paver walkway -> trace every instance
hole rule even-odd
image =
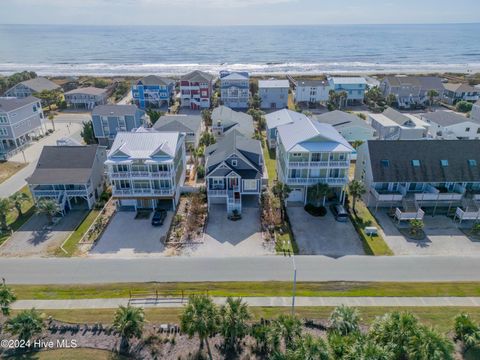
[[[362,307],[388,307],[392,306],[399,307],[480,307],[480,297],[296,297],[295,305],[300,307],[305,306],[338,306],[342,305]],[[128,305],[130,300],[130,304],[137,306],[150,308],[155,307],[164,307],[168,308],[184,306],[188,300],[179,298],[157,299],[143,299],[112,298],[108,299],[89,299],[67,300],[18,300],[11,307],[18,310],[34,308],[41,309],[87,309],[116,308],[121,305]],[[242,299],[247,302],[249,306],[258,307],[290,307],[292,303],[292,297],[246,297]],[[213,299],[216,304],[220,305],[226,302],[226,297],[215,297]]]

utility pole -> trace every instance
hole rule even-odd
[[[292,316],[296,315],[295,314],[295,306],[296,288],[297,269],[296,267],[295,258],[295,257],[292,249],[292,253],[293,271],[293,284],[292,303]]]

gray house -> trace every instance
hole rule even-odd
[[[9,89],[5,92],[5,96],[9,96],[13,97],[22,98],[28,97],[34,94],[34,93],[38,93],[44,90],[57,90],[61,91],[61,87],[53,82],[45,78],[41,77],[36,78],[32,79],[21,82]]]
[[[315,116],[320,123],[330,124],[349,142],[373,140],[376,136],[376,131],[367,122],[356,115],[341,111],[337,110]]]
[[[0,153],[2,157],[5,157],[14,150],[27,144],[31,141],[31,138],[44,133],[43,126],[44,117],[41,105],[40,100],[32,96],[24,98],[0,98]]]
[[[288,103],[289,81],[287,80],[277,80],[273,79],[271,80],[258,80],[258,86],[259,90],[258,91],[260,97],[262,101],[261,106],[262,109],[282,109],[287,107]]]
[[[26,179],[32,194],[36,202],[43,198],[54,199],[59,205],[62,216],[72,208],[91,209],[103,191],[104,179],[104,163],[106,160],[106,151],[105,147],[94,145],[87,146],[46,146],[43,148],[35,170],[31,176]]]
[[[202,117],[199,115],[166,115],[160,117],[154,125],[153,127],[156,131],[163,132],[169,132],[171,131],[185,133],[185,146],[187,150],[191,147],[196,148],[198,147],[203,127]]]
[[[213,134],[217,137],[223,136],[229,132],[235,130],[244,136],[248,138],[252,138],[254,134],[253,116],[242,112],[232,110],[232,109],[226,106],[219,106],[212,111],[212,124],[211,129]]]
[[[144,125],[149,122],[148,117],[145,112],[134,105],[101,105],[95,107],[92,112],[92,120],[95,137],[96,137],[100,145],[107,146],[111,146],[118,131],[119,132],[128,132]]]
[[[65,93],[65,100],[69,107],[77,109],[77,108],[90,110],[99,105],[103,105],[107,103],[108,95],[108,90],[106,89],[91,87],[81,88],[75,89]]]

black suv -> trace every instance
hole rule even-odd
[[[156,209],[154,213],[152,218],[151,223],[154,226],[162,226],[166,217],[167,217],[167,211],[164,209]]]

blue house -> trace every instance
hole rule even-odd
[[[330,87],[337,93],[344,91],[347,93],[347,99],[343,99],[346,101],[346,105],[357,105],[363,103],[365,93],[367,85],[367,81],[362,77],[330,77],[328,79]]]
[[[248,108],[249,96],[249,74],[246,72],[236,72],[220,71],[220,80],[221,100],[222,104],[228,107],[241,109],[242,108]]]
[[[137,81],[137,83],[132,86],[132,96],[136,104],[142,109],[151,107],[155,108],[159,108],[165,104],[168,106],[170,99],[174,96],[175,81],[171,79],[161,77],[153,75],[149,75]]]

